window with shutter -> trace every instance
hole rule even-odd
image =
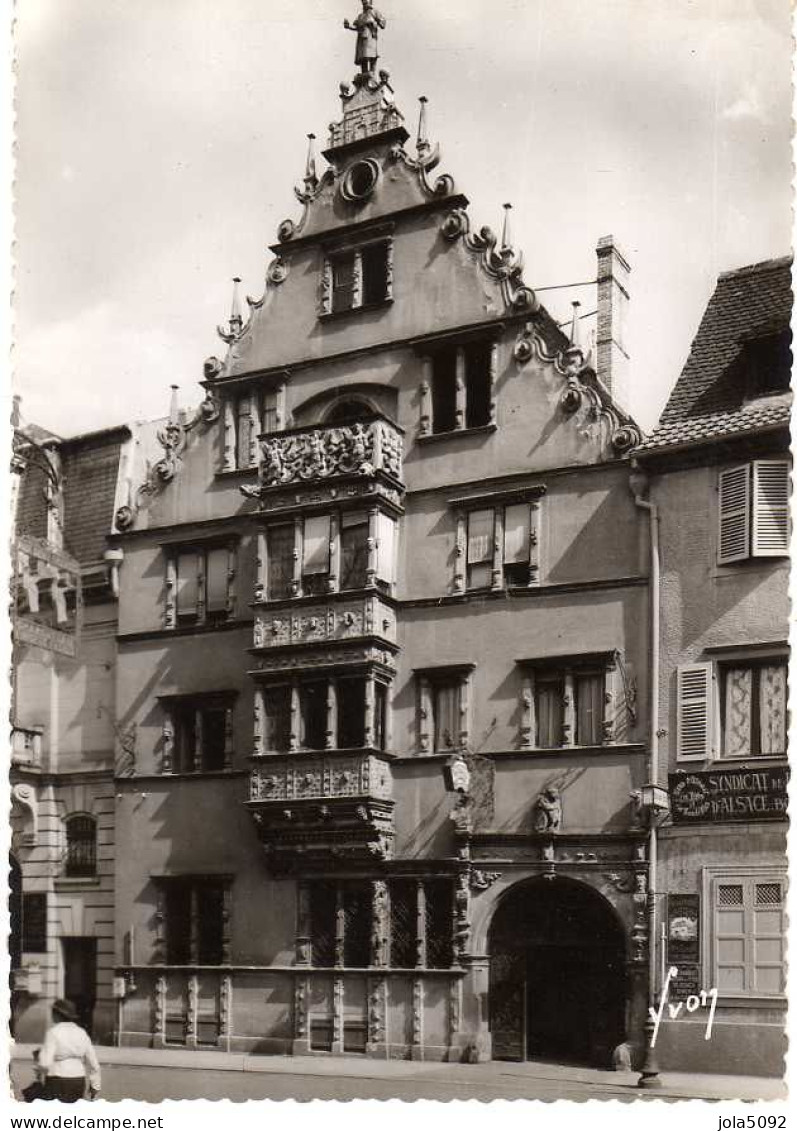
[[[222,619],[226,617],[228,609],[228,562],[229,552],[227,547],[213,548],[207,552],[206,567],[206,614],[211,619]]]
[[[713,751],[713,665],[708,662],[679,666],[677,673],[677,756],[679,761],[700,760],[711,758]]]
[[[377,579],[389,585],[394,584],[396,577],[396,568],[395,564],[397,535],[397,525],[394,519],[380,511],[377,516]]]
[[[302,590],[305,595],[319,595],[326,592],[329,572],[330,548],[330,515],[306,517],[304,523],[304,545],[302,579]]]
[[[783,460],[758,460],[753,463],[753,522],[752,539],[754,556],[762,557],[787,555],[789,548],[789,482],[790,478],[788,462]]]
[[[193,551],[178,553],[177,560],[177,599],[176,604],[178,620],[195,619],[198,613],[199,578],[200,562],[199,555]]]
[[[750,478],[749,465],[745,464],[722,471],[719,476],[719,533],[718,560],[720,564],[727,564],[748,558],[750,550]]]
[[[467,578],[468,589],[490,586],[492,577],[493,544],[495,514],[492,508],[470,512],[468,519]]]
[[[275,600],[291,596],[291,584],[293,577],[295,538],[294,526],[292,523],[269,527],[266,534],[267,548],[267,599]]]

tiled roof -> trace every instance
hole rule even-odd
[[[789,423],[788,396],[767,397],[745,403],[745,371],[741,355],[748,342],[788,329],[793,299],[791,288],[791,258],[781,258],[752,265],[720,275],[692,345],[689,356],[656,428],[637,450],[641,452],[702,441]]]
[[[121,447],[123,438],[118,430],[110,430],[64,444],[62,448],[62,463],[64,478],[64,547],[83,564],[98,561],[107,547],[106,538],[112,526]]]

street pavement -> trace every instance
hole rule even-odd
[[[519,1063],[495,1062],[477,1065],[342,1058],[251,1056],[218,1053],[100,1048],[99,1053],[103,1069],[103,1098],[110,1101],[126,1099],[153,1102],[169,1099],[227,1099],[240,1102],[252,1099],[343,1100],[358,1099],[445,1100],[544,1099],[645,1101],[652,1099],[718,1099],[772,1100],[786,1098],[783,1082],[766,1078],[662,1074],[660,1088],[653,1092],[636,1087],[637,1075],[534,1062]],[[29,1047],[18,1047],[12,1051],[12,1078],[16,1095],[33,1078]]]

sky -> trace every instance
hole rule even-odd
[[[232,275],[242,275],[244,293],[260,296],[279,221],[301,214],[291,188],[303,174],[307,132],[323,137],[340,112],[338,84],[354,76],[354,36],[341,25],[359,12],[358,0],[16,0],[17,83],[14,380],[24,418],[65,436],[166,413],[172,383],[186,406],[199,402],[203,358],[224,349],[214,330],[229,314]],[[612,232],[631,264],[628,342],[632,365],[630,410],[645,429],[652,427],[682,366],[718,273],[790,251],[790,17],[788,0],[377,0],[388,26],[380,36],[380,54],[413,137],[419,94],[428,96],[429,135],[442,148],[441,166],[470,199],[472,225],[500,228],[502,202],[512,202],[513,240],[525,253],[525,282],[535,289],[594,279],[596,241]],[[594,309],[594,287],[539,293],[551,313],[562,322],[578,297],[585,313]]]

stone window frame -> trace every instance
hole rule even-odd
[[[455,538],[454,571],[451,588],[455,595],[464,596],[470,592],[480,592],[487,588],[495,592],[511,589],[537,588],[540,584],[541,565],[542,499],[546,491],[545,485],[536,484],[528,487],[453,498],[448,500],[448,508],[454,512],[456,528]],[[505,562],[504,518],[506,506],[528,503],[529,509],[528,529],[529,533],[528,582],[524,585],[508,585],[504,574]],[[468,523],[471,512],[489,509],[494,511],[492,564],[490,585],[468,589]]]
[[[419,414],[418,438],[424,442],[439,441],[454,436],[495,430],[497,426],[497,387],[501,334],[504,328],[503,322],[489,326],[465,331],[449,332],[413,342],[413,347],[420,360],[422,373],[418,391]],[[468,396],[467,355],[468,346],[486,346],[489,350],[487,379],[488,391],[488,418],[484,423],[468,426],[467,419]],[[435,357],[453,348],[456,352],[454,387],[454,429],[435,430],[433,404],[433,392],[435,377]]]
[[[255,602],[262,603],[305,597],[319,598],[334,593],[357,593],[358,589],[340,590],[341,544],[342,514],[366,513],[368,525],[366,540],[367,558],[363,590],[377,590],[391,596],[395,588],[397,572],[399,528],[398,517],[378,505],[358,499],[356,504],[345,507],[328,506],[319,510],[297,512],[292,515],[272,516],[266,525],[258,531],[256,561]],[[306,518],[329,516],[329,568],[326,574],[325,593],[305,594],[303,590],[304,542],[304,524]],[[268,577],[269,561],[267,531],[268,527],[287,526],[294,526],[293,573],[287,596],[268,598]],[[393,552],[389,570],[391,578],[380,578],[380,519],[393,522]]]
[[[287,419],[286,393],[287,379],[282,376],[275,379],[258,381],[236,391],[231,391],[224,397],[222,406],[223,440],[222,471],[253,470],[257,468],[259,440],[261,436],[285,431]],[[238,448],[238,419],[248,403],[250,429],[248,461],[240,462]],[[265,401],[267,396],[274,396],[275,428],[266,429]]]
[[[294,753],[317,753],[347,750],[389,752],[392,744],[392,721],[391,680],[385,675],[368,666],[352,665],[350,670],[331,673],[324,671],[316,673],[310,670],[302,674],[293,674],[261,680],[256,683],[254,693],[254,731],[253,754],[256,758],[279,757]],[[363,679],[365,684],[363,710],[363,743],[356,747],[342,747],[337,745],[339,737],[339,682],[348,679]],[[326,683],[326,720],[324,745],[320,749],[301,746],[301,688],[304,683]],[[268,688],[288,688],[290,693],[287,749],[281,750],[266,749]],[[375,744],[378,736],[377,713],[379,705],[377,688],[381,688],[384,696],[383,739],[381,747]]]
[[[234,708],[239,693],[235,690],[228,690],[159,696],[158,700],[162,711],[159,773],[164,776],[181,777],[191,777],[230,772],[233,768],[234,752]],[[202,769],[202,759],[203,726],[202,719],[203,710],[221,710],[225,711],[223,763],[221,769]],[[195,744],[192,756],[193,768],[174,770],[174,756],[177,733],[177,708],[195,710],[194,734]]]
[[[196,540],[163,544],[161,548],[165,558],[165,583],[164,628],[170,632],[182,627],[211,627],[235,619],[237,604],[236,585],[240,536],[220,535]],[[227,568],[225,609],[222,616],[208,617],[206,584],[207,578],[207,557],[208,551],[227,549]],[[197,596],[195,617],[181,621],[178,603],[178,562],[180,554],[197,554],[199,558],[199,568],[197,576]]]
[[[351,237],[324,247],[321,277],[321,296],[319,318],[324,319],[342,317],[366,310],[376,310],[394,301],[394,240],[391,226],[390,230],[381,229],[359,237]],[[363,303],[363,285],[362,254],[364,249],[385,246],[385,292],[383,298],[367,303]],[[352,256],[353,274],[353,298],[352,305],[338,310],[334,309],[334,261]]]
[[[471,678],[476,665],[472,662],[455,664],[439,665],[413,669],[416,687],[416,707],[417,749],[419,754],[450,754],[457,750],[467,749],[471,731]],[[453,681],[457,682],[459,695],[456,709],[459,721],[458,732],[452,745],[440,751],[433,749],[435,728],[433,697],[436,684]]]
[[[701,961],[704,986],[717,986],[718,965],[716,948],[717,938],[716,919],[718,908],[718,890],[720,886],[730,886],[737,884],[755,893],[755,886],[777,883],[781,886],[781,905],[785,916],[787,901],[788,873],[786,865],[774,864],[711,864],[702,866],[700,870],[700,881],[702,893],[702,952]],[[721,1002],[751,1008],[764,1003],[786,1004],[786,991],[768,993],[751,988],[740,990],[720,990]],[[747,930],[743,931],[745,942],[751,941],[752,936]],[[783,933],[785,938],[788,927],[784,922]],[[785,956],[782,963],[784,968],[786,964]]]
[[[519,748],[523,750],[551,753],[562,751],[611,747],[615,742],[616,707],[622,697],[622,658],[618,649],[588,653],[516,659],[521,676]],[[599,743],[577,744],[575,740],[577,727],[575,685],[578,673],[602,672],[603,676],[603,715],[601,723],[601,739]],[[564,713],[562,744],[554,746],[537,746],[537,684],[543,682],[541,676],[562,678],[564,688],[563,701]]]

